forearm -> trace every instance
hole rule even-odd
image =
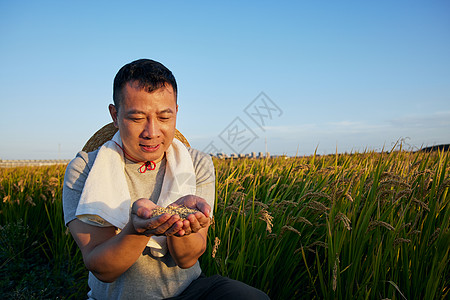
[[[113,282],[133,265],[141,255],[148,241],[147,236],[137,235],[131,235],[119,234],[105,244],[99,246],[93,251],[90,254],[85,262],[88,269],[100,280],[106,282]]]
[[[84,262],[88,270],[92,272],[99,280],[106,282],[111,282],[115,280],[137,261],[148,241],[149,237],[136,233],[130,223],[118,234],[109,232],[101,235],[104,240],[102,243],[94,244],[84,240],[80,248],[83,254]],[[85,226],[81,222],[77,220],[78,224],[70,224],[68,225]],[[89,239],[94,237],[90,236]],[[79,238],[83,238],[81,235]]]
[[[172,257],[180,268],[188,268],[194,265],[202,254],[206,251],[206,240],[207,228],[202,228],[199,232],[190,234],[190,235],[178,237],[176,236],[171,236],[167,238],[168,248]]]

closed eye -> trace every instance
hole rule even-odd
[[[157,117],[162,121],[167,121],[171,119],[172,119],[173,115],[174,114],[168,113],[163,113],[165,114],[161,114]]]
[[[129,119],[135,122],[138,122],[144,120],[144,118],[134,117],[130,117]]]

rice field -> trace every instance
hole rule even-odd
[[[250,284],[267,292],[272,299],[445,299],[449,297],[450,280],[449,265],[450,237],[449,152],[414,153],[400,150],[387,153],[374,152],[288,158],[214,160],[216,168],[217,191],[213,223],[209,231],[208,247],[201,259],[202,270],[208,275],[218,273]],[[0,295],[14,299],[84,299],[87,292],[87,274],[79,251],[63,224],[61,194],[65,166],[0,168]]]

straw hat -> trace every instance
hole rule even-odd
[[[89,152],[93,151],[97,149],[106,142],[112,139],[114,135],[118,130],[112,122],[99,129],[88,141],[87,141],[82,150],[82,151]],[[175,128],[175,138],[182,142],[185,146],[190,147],[190,145],[186,138]]]

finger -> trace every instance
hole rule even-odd
[[[155,229],[166,222],[170,219],[170,215],[167,214],[156,217],[147,219],[141,218],[136,215],[132,215],[132,222],[134,227],[137,232],[142,233],[148,230],[153,230]]]
[[[198,212],[194,214],[199,224],[202,228],[206,227],[210,225],[211,218],[207,216],[200,212]]]
[[[187,219],[183,221],[183,230],[185,231],[185,235],[188,235],[192,233],[192,230],[190,221]]]
[[[164,235],[169,236],[170,236],[177,234],[181,229],[182,231],[183,223],[182,221],[176,221],[171,227],[165,231]]]
[[[194,195],[190,195],[187,201],[193,208],[196,208],[205,214],[205,216],[209,217],[211,209],[210,205],[206,202],[206,200],[200,197]]]
[[[201,229],[208,226],[207,220],[208,222],[209,218],[206,218],[203,214],[199,213],[189,217],[190,225],[192,232],[197,232]]]
[[[157,235],[165,235],[168,230],[170,235],[172,231],[176,232],[177,225],[171,232],[170,228],[180,220],[180,217],[177,215],[173,215],[175,216],[170,216],[170,218],[165,222],[159,225],[155,228],[153,228],[153,233]],[[182,226],[177,226],[180,227]]]
[[[133,207],[137,207],[135,208],[141,207],[145,207],[149,209],[151,209],[157,205],[147,198],[140,198],[133,203]]]
[[[197,219],[194,214],[191,214],[187,217],[186,222],[190,225],[188,226],[190,231],[195,232],[198,230],[199,225]]]
[[[182,229],[180,230],[176,233],[173,235],[179,237],[185,236],[185,231]]]
[[[137,218],[133,220],[135,227],[138,232],[145,232],[146,235],[163,235],[175,222],[179,221],[179,215],[172,216],[168,214],[163,214],[163,215],[144,220]]]
[[[205,216],[209,218],[211,210],[211,208],[209,204],[205,201],[204,200],[202,201],[197,203],[197,207]]]
[[[155,204],[150,200],[146,198],[140,198],[134,202],[132,206],[131,213],[134,214],[138,215],[140,217],[148,218],[149,216],[149,211],[153,210],[153,209],[158,206]]]
[[[139,207],[135,212],[136,215],[140,218],[147,219],[151,217],[152,215],[152,210],[151,210],[146,207]]]

